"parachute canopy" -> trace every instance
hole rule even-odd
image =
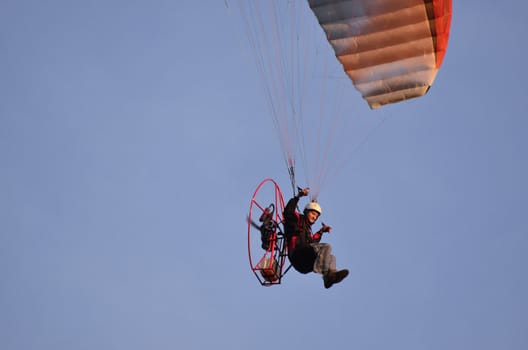
[[[310,7],[317,18],[345,71],[371,108],[378,108],[384,105],[424,95],[432,84],[443,59],[447,47],[451,18],[452,0],[308,0]]]
[[[372,108],[424,95],[432,85],[447,48],[451,18],[452,0],[235,0],[240,12],[242,23],[262,86],[263,96],[268,104],[269,112],[277,132],[294,193],[296,189],[297,175],[301,175],[299,183],[311,188],[311,199],[316,199],[324,186],[333,182],[339,171],[343,170],[353,155],[385,120],[384,113],[367,114],[369,118],[363,118],[354,107],[356,101],[349,98],[353,92],[350,83],[350,79]]]

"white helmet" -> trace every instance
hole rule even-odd
[[[312,201],[306,205],[304,209],[304,213],[305,213],[310,210],[316,211],[320,216],[322,212],[320,205],[314,200]]]

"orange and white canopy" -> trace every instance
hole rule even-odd
[[[308,0],[310,7],[317,18],[345,71],[371,108],[377,108],[387,104],[421,96],[427,92],[432,84],[443,59],[447,47],[451,20],[452,0]]]

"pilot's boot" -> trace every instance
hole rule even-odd
[[[324,286],[324,287],[328,289],[329,288],[334,284],[341,282],[344,278],[346,278],[349,273],[348,269],[337,270],[332,270],[328,272],[323,276]]]

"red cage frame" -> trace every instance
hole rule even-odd
[[[260,183],[256,189],[252,197],[249,210],[248,223],[248,252],[250,267],[262,286],[270,286],[280,284],[283,277],[289,269],[284,270],[287,254],[287,246],[283,230],[283,222],[284,200],[279,186],[273,179],[267,178]],[[252,232],[256,234],[260,234],[260,230],[252,225],[252,218],[260,216],[269,206],[269,204],[264,205],[257,200],[257,195],[263,187],[273,185],[274,198],[266,203],[272,203],[274,206],[273,220],[275,224],[273,232],[270,238],[270,243],[269,247],[255,265],[253,262],[251,246]],[[257,252],[252,252],[257,257]]]

